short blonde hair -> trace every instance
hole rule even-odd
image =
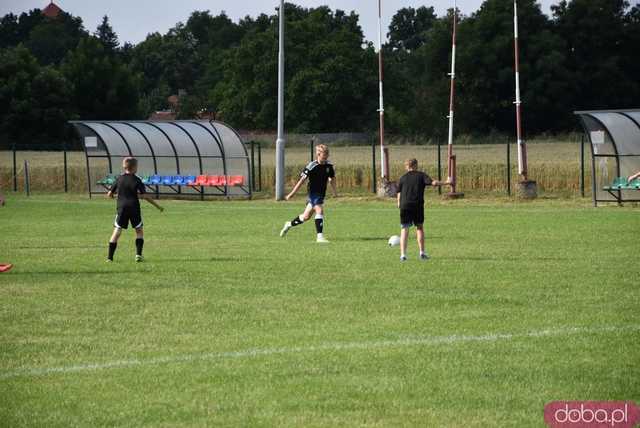
[[[123,161],[123,168],[126,170],[131,170],[135,168],[137,168],[138,162],[136,158],[132,157],[126,157]]]
[[[327,157],[329,154],[329,149],[327,145],[323,144],[320,144],[316,146],[316,150],[317,152],[326,153]]]
[[[417,169],[418,165],[418,163],[417,159],[413,158],[411,158],[406,160],[405,160],[404,164],[411,169]]]

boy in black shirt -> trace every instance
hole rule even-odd
[[[331,184],[334,196],[338,197],[335,182],[335,172],[332,164],[328,161],[329,151],[328,146],[321,144],[316,147],[316,160],[309,163],[301,173],[301,177],[292,190],[285,198],[286,201],[292,198],[302,185],[308,178],[308,203],[303,213],[295,217],[292,221],[286,222],[281,231],[279,236],[284,237],[291,228],[302,224],[310,218],[312,212],[315,211],[315,222],[317,234],[316,242],[321,243],[326,243],[330,242],[323,236],[323,204],[327,186],[327,181]]]
[[[161,211],[164,209],[160,206],[145,193],[145,187],[140,178],[135,175],[137,171],[137,159],[129,157],[123,160],[123,165],[124,173],[118,177],[115,183],[108,192],[107,196],[111,198],[117,193],[117,213],[114,225],[114,230],[109,243],[108,262],[112,262],[117,246],[117,242],[123,229],[127,229],[130,222],[136,233],[136,254],[135,258],[136,262],[143,262],[142,252],[144,243],[143,234],[143,226],[139,198],[145,199]]]
[[[408,235],[409,229],[412,225],[416,225],[416,232],[420,253],[420,259],[427,260],[429,257],[424,249],[424,232],[423,228],[424,218],[424,191],[427,186],[439,186],[445,184],[450,184],[448,180],[444,182],[433,180],[428,175],[421,171],[417,171],[418,163],[416,159],[409,159],[405,161],[405,166],[407,173],[400,178],[398,182],[397,195],[397,203],[400,210],[401,226],[401,231],[400,242],[401,252],[400,261],[407,261],[406,252]]]

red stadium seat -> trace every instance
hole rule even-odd
[[[242,186],[244,183],[244,176],[240,176],[242,175],[238,176],[229,176],[227,180],[228,185],[233,186]]]
[[[225,181],[224,176],[213,175],[209,175],[211,176],[208,176],[208,184],[211,186],[223,186],[225,185]]]
[[[198,175],[194,183],[195,185],[200,186],[205,186],[209,185],[208,182],[207,178],[209,178],[205,175]]]

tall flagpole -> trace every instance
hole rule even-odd
[[[448,197],[453,198],[458,198],[464,195],[456,192],[456,158],[453,152],[453,135],[454,113],[455,85],[456,55],[456,38],[457,16],[457,7],[456,0],[454,0],[453,7],[452,38],[451,63],[450,82],[450,94],[449,113],[448,118],[449,122],[448,131],[448,178],[451,184],[451,192],[447,194]]]
[[[521,100],[520,93],[519,57],[518,30],[517,0],[514,0],[514,38],[515,60],[515,95],[516,117],[517,142],[518,154],[518,171],[524,181],[528,180],[526,145],[522,138]]]
[[[278,67],[278,107],[276,151],[276,179],[275,198],[278,202],[284,199],[285,164],[285,148],[284,125],[284,58],[284,22],[285,18],[284,7],[284,0],[280,0],[279,15],[279,44]]]
[[[388,171],[388,164],[384,142],[384,110],[383,87],[383,64],[382,41],[382,0],[378,0],[378,34],[379,80],[379,131],[381,158],[381,176],[384,185],[389,176]]]

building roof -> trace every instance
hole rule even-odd
[[[149,117],[149,120],[154,121],[172,121],[176,119],[176,113],[170,110],[166,110],[162,111],[156,111],[152,113]]]
[[[42,14],[50,18],[54,18],[58,17],[59,14],[63,12],[63,10],[54,3],[51,1],[49,5],[48,5],[42,10]]]

